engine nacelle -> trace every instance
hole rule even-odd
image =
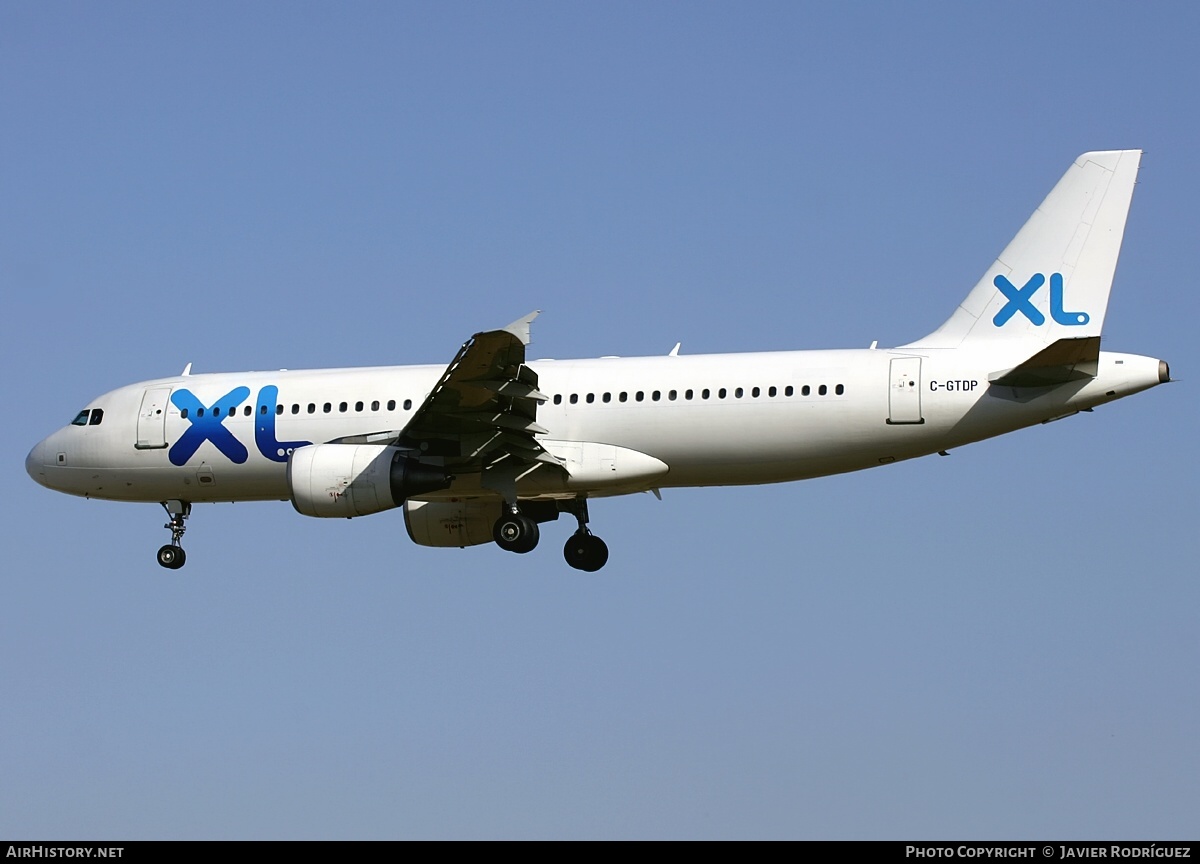
[[[493,542],[493,526],[502,513],[502,502],[497,498],[477,498],[448,501],[425,502],[409,500],[404,503],[405,522],[410,538],[419,545],[438,547],[462,547]]]
[[[447,488],[452,479],[443,468],[423,463],[408,451],[389,445],[320,444],[300,447],[291,454],[288,461],[287,476],[293,506],[303,515],[318,517],[351,517],[371,514],[400,506],[408,497]]]

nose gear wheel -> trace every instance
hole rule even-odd
[[[169,518],[169,522],[163,527],[171,531],[172,538],[170,543],[161,547],[157,553],[157,560],[160,566],[169,569],[176,570],[184,566],[186,559],[186,554],[181,545],[181,541],[186,529],[186,520],[190,516],[191,508],[191,503],[174,500],[161,503]]]

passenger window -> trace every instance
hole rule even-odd
[[[635,394],[635,401],[640,402],[644,400],[644,391],[637,391]]]
[[[827,386],[823,384],[819,386],[818,393],[821,397],[827,394]]]
[[[307,407],[307,413],[312,414],[316,412],[316,407],[315,403],[309,403]],[[324,411],[328,413],[330,409],[329,403],[325,403],[324,407]]]
[[[180,412],[181,419],[187,419],[189,412],[187,408],[183,408]]]
[[[794,393],[793,385],[787,385],[785,389],[785,396],[791,397]]]
[[[359,412],[363,411],[364,407],[364,403],[362,401],[358,401],[355,405],[355,412]]]
[[[621,391],[619,395],[619,401],[623,403],[627,401],[627,391]]]
[[[693,391],[689,388],[685,393],[685,400],[693,400]]]
[[[71,425],[86,426],[88,423],[90,415],[90,410],[82,410],[71,423]],[[181,411],[182,416],[186,417],[186,408]]]
[[[768,390],[768,396],[774,398],[777,394],[777,389],[775,386],[771,386]]]
[[[726,398],[727,392],[725,388],[720,388],[718,392],[718,398],[722,399]]]
[[[710,397],[710,390],[706,388],[701,391],[701,398],[704,400],[708,400]]]
[[[811,389],[809,385],[803,385],[801,389],[801,396],[809,396],[811,392]]]
[[[103,419],[103,410],[98,408],[91,411],[90,424],[88,424],[93,426],[100,425]]]
[[[735,389],[735,397],[740,399],[743,395],[743,388],[740,387]]]
[[[611,400],[611,393],[605,392],[602,397],[602,401],[605,403],[609,403]]]
[[[571,394],[568,401],[572,404],[576,404],[578,401],[578,394]]]
[[[371,404],[371,411],[375,412],[379,411],[380,407],[380,403],[378,400],[374,400]]]
[[[838,384],[835,389],[835,394],[840,396],[844,394],[844,385]]]
[[[405,399],[403,405],[404,410],[411,410],[412,406],[412,399]]]
[[[394,411],[396,407],[396,400],[389,400],[387,404],[387,411]]]
[[[661,391],[655,390],[652,394],[652,401],[659,401],[661,397]]]
[[[244,409],[244,416],[250,416],[252,412],[252,409],[250,405],[246,405]],[[265,412],[265,405],[264,407],[264,414]]]
[[[294,402],[291,408],[291,413],[294,415],[299,413],[300,409],[300,405]]]
[[[284,405],[281,403],[276,405],[276,416],[284,414]]]
[[[339,412],[344,413],[348,410],[348,403],[342,401],[339,405]]]
[[[555,394],[553,398],[553,404],[558,405],[562,403],[562,394]]]
[[[760,387],[754,387],[751,394],[753,398],[758,398],[760,395]]]
[[[677,398],[677,391],[673,390],[668,392],[668,399],[671,401],[675,401]]]
[[[204,410],[206,409],[201,408],[197,410],[197,417],[203,417],[204,415]]]
[[[264,405],[260,406],[260,414],[265,416],[268,412],[268,406],[264,404]]]
[[[594,402],[594,398],[595,398],[593,393],[587,393],[586,396],[586,402],[590,404]]]

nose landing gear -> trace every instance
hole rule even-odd
[[[186,554],[181,545],[181,541],[186,529],[185,523],[191,512],[191,503],[172,500],[161,503],[170,520],[164,527],[170,530],[172,534],[171,543],[163,546],[157,551],[157,559],[160,566],[169,569],[176,570],[184,566],[186,559]]]

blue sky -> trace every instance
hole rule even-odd
[[[3,427],[5,585],[0,658],[0,836],[156,838],[909,838],[1193,838],[1200,801],[1195,412],[1196,229],[1200,12],[1191,4],[396,3],[159,5],[14,2],[0,7],[0,344],[8,418]],[[161,571],[153,552],[166,538],[158,506],[80,501],[35,486],[22,469],[28,448],[105,390],[174,372],[448,362],[465,337],[538,308],[533,357],[684,353],[902,344],[941,323],[1079,152],[1132,146],[1146,149],[1106,325],[1106,348],[1165,357],[1182,383],[955,453],[849,476],[771,487],[674,491],[594,503],[591,517],[613,552],[602,574],[569,571],[558,550],[570,526],[550,525],[533,555],[414,547],[395,512],[350,522],[306,520],[284,503],[201,506],[190,522],[184,571]]]

